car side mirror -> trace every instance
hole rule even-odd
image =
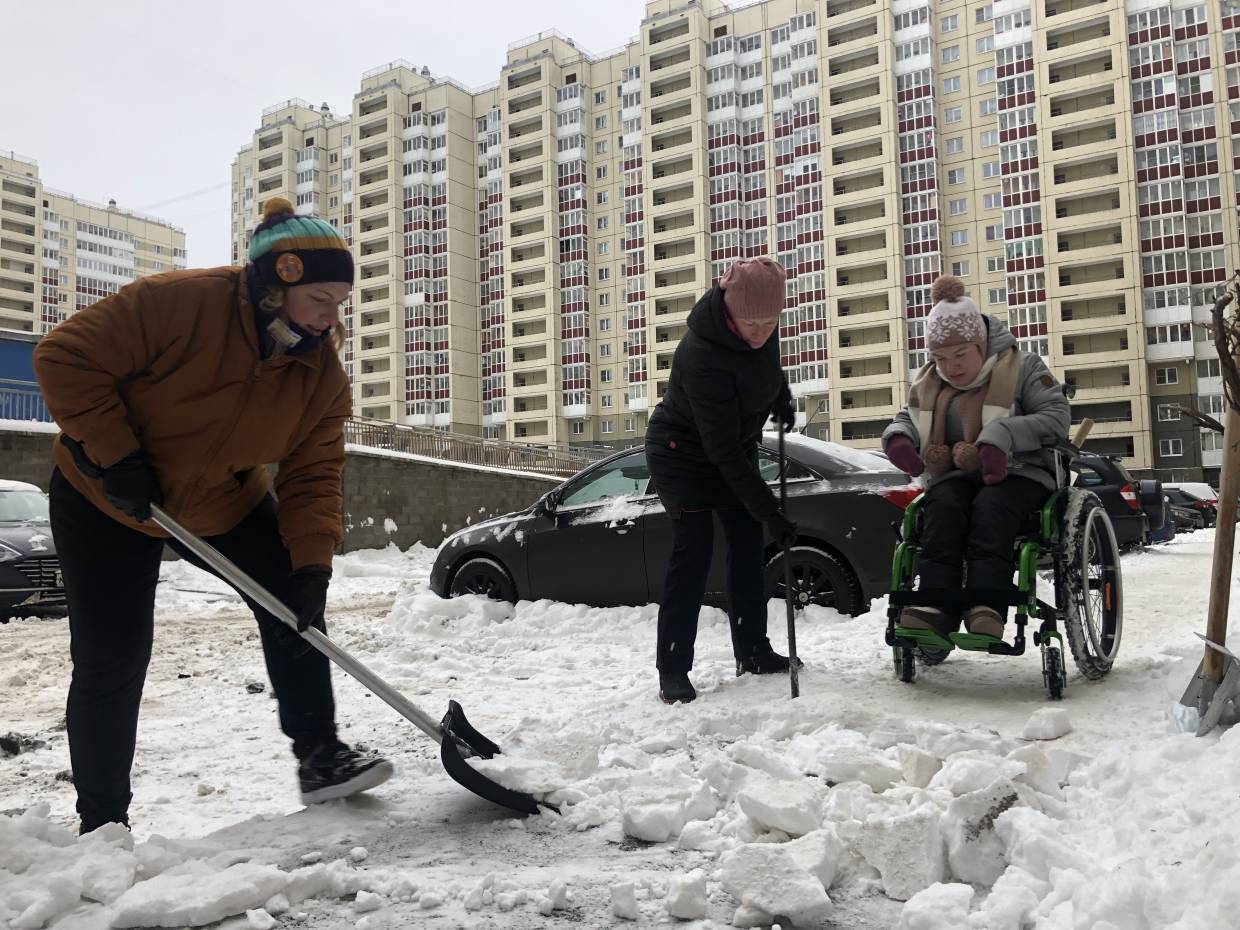
[[[558,488],[548,492],[539,500],[535,506],[535,512],[543,516],[552,516],[556,511],[560,502],[561,493]]]

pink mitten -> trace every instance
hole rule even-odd
[[[983,480],[986,485],[998,484],[1006,478],[1008,473],[1007,454],[995,445],[984,443],[977,446],[978,453],[980,458]]]
[[[902,471],[914,478],[921,475],[925,469],[925,463],[919,455],[911,439],[904,435],[896,434],[888,441],[886,450],[889,461]]]

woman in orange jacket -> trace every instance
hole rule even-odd
[[[352,412],[350,386],[339,359],[339,306],[350,294],[355,272],[348,246],[332,226],[318,218],[297,216],[287,199],[273,198],[254,233],[247,266],[181,271],[142,278],[61,323],[41,341],[35,352],[35,371],[49,409],[62,430],[50,487],[51,517],[69,605],[73,670],[67,706],[68,737],[82,833],[110,822],[127,823],[140,697],[152,648],[154,597],[164,545],[206,568],[148,520],[154,502],[292,608],[301,628],[322,628],[333,551],[342,540],[343,424]],[[393,773],[389,762],[351,749],[337,738],[329,661],[252,601],[283,732],[293,742],[303,801],[312,803],[350,795],[382,783]],[[279,463],[273,495],[266,464]]]

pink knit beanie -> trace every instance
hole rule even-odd
[[[779,263],[771,258],[764,257],[755,259],[742,259],[735,261],[720,281],[726,306],[733,317],[738,320],[753,321],[778,317],[785,304],[785,271]]]

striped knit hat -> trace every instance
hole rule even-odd
[[[264,204],[263,219],[256,228],[252,237],[248,258],[256,271],[259,282],[267,286],[284,287],[314,283],[338,282],[350,285],[354,283],[353,261],[348,245],[334,227],[324,220],[311,216],[297,216],[291,203],[286,198],[274,197]]]
[[[934,304],[927,320],[927,346],[930,351],[970,343],[977,345],[985,357],[988,346],[988,330],[984,319],[976,303],[965,295],[964,283],[957,276],[945,275],[936,278],[932,284],[932,298]]]

